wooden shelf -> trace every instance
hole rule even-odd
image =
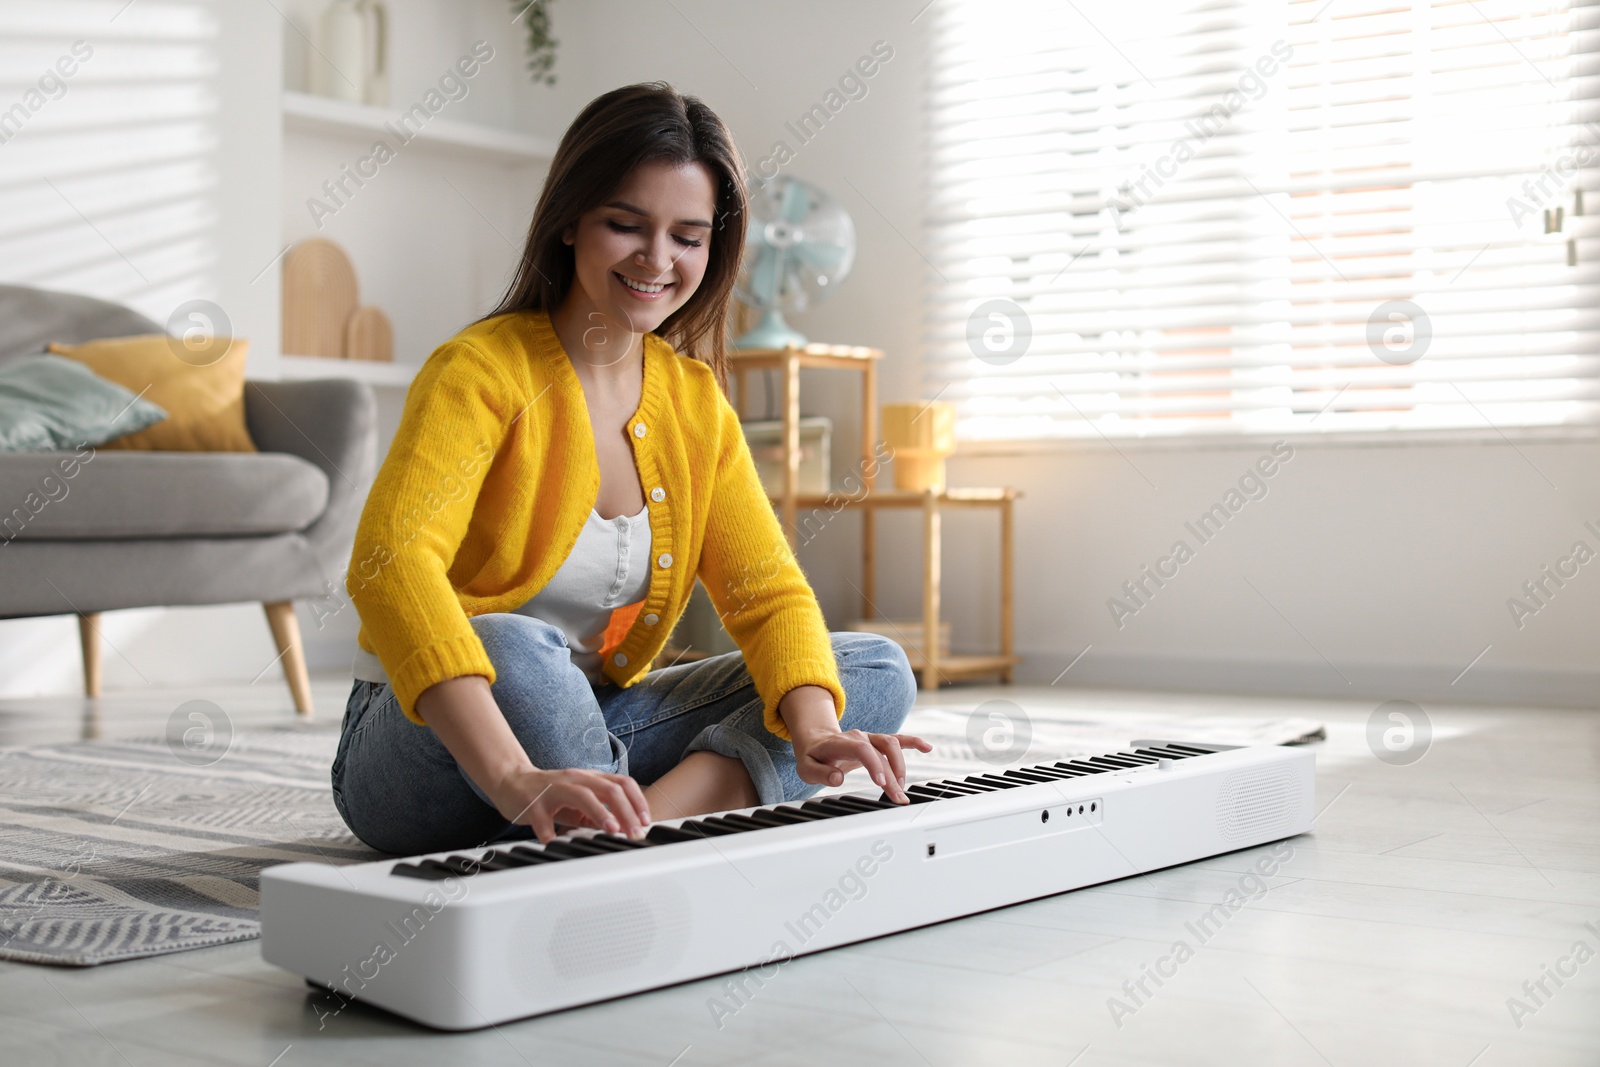
[[[942,681],[988,674],[1007,675],[1013,667],[1021,662],[1020,657],[1012,655],[951,653],[939,656],[933,669]],[[926,658],[919,652],[907,651],[907,658],[914,671],[925,671],[929,668]]]
[[[952,488],[936,493],[909,490],[875,489],[862,498],[850,500],[850,506],[873,507],[898,507],[907,508],[922,507],[929,496],[942,506],[969,506],[976,507],[991,506],[1023,496],[1022,491],[1009,487],[999,488],[981,487],[977,488]],[[842,491],[820,494],[796,493],[795,501],[797,509],[831,506],[832,498],[837,498]],[[774,503],[782,503],[782,495],[773,495],[768,498]]]
[[[400,125],[401,109],[353,103],[302,92],[284,91],[282,101],[285,131],[359,137],[366,148],[374,134],[384,138],[396,152],[409,144],[510,166],[549,161],[555,153],[555,142],[547,138],[504,129],[432,117],[419,128]]]
[[[885,357],[881,350],[870,347],[808,343],[807,345],[782,349],[757,349],[731,350],[728,354],[731,367],[738,371],[781,369],[791,360],[799,367],[859,369]]]
[[[418,368],[404,364],[386,361],[354,360],[322,357],[282,355],[278,362],[280,380],[307,380],[333,378],[347,378],[382,387],[408,387]]]

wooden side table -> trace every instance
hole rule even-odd
[[[942,491],[883,490],[860,502],[870,515],[875,508],[921,508],[923,519],[923,602],[921,652],[907,652],[913,669],[919,673],[923,689],[934,689],[942,682],[995,673],[1005,685],[1013,682],[1013,668],[1021,659],[1014,654],[1014,500],[1023,494],[1014,488],[948,488]],[[998,509],[1000,522],[1000,609],[998,654],[941,654],[937,638],[941,606],[942,576],[942,513],[945,508],[986,508]],[[873,604],[875,572],[864,559],[863,576],[864,618],[875,618],[876,612]]]
[[[995,673],[1008,685],[1019,658],[1014,654],[1013,503],[1021,491],[1009,488],[966,488],[924,492],[876,489],[877,455],[877,365],[885,353],[869,347],[811,344],[800,347],[765,350],[733,350],[728,361],[738,390],[736,411],[746,417],[748,372],[759,370],[782,371],[783,492],[772,497],[792,549],[799,549],[799,509],[829,506],[831,494],[803,494],[798,491],[800,440],[799,370],[804,367],[854,370],[862,374],[861,478],[865,493],[852,506],[862,507],[862,617],[870,620],[879,616],[875,605],[876,553],[876,512],[878,508],[921,508],[923,513],[923,608],[921,652],[906,652],[924,688],[935,688],[940,682]],[[940,654],[937,640],[942,581],[941,522],[943,508],[994,507],[1000,513],[1000,629],[998,654]]]

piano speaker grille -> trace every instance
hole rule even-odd
[[[582,978],[636,966],[648,959],[655,944],[658,924],[647,901],[632,900],[606,905],[590,905],[569,909],[560,915],[551,933],[549,944],[550,959],[556,973],[565,978]]]
[[[1296,775],[1289,768],[1280,766],[1261,770],[1241,771],[1231,774],[1223,781],[1218,798],[1218,829],[1223,838],[1231,842],[1260,837],[1276,832],[1287,833],[1292,823],[1299,790]]]
[[[632,890],[586,894],[581,903],[540,902],[526,912],[513,938],[508,939],[512,972],[527,991],[538,995],[635,973],[663,973],[680,961],[687,943],[691,917],[689,900],[675,882],[656,880],[637,884]]]

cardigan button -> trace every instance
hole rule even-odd
[[[627,657],[625,654],[617,653],[614,657],[614,663],[619,666],[626,666],[627,662]]]
[[[635,424],[633,430],[635,436],[641,438],[645,436],[647,431],[646,425],[641,422]]]
[[[666,494],[662,487],[656,487],[651,490],[650,495],[652,500],[658,502],[664,500]]]
[[[647,625],[655,625],[659,620],[658,615],[654,613],[648,613],[642,618]]]
[[[658,558],[658,564],[663,568],[669,568],[672,563],[672,557],[670,553],[662,553]]]

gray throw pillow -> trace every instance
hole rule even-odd
[[[168,417],[168,411],[101,377],[80,362],[51,354],[12,361],[0,366],[0,452],[31,452],[94,446],[143,429]]]

